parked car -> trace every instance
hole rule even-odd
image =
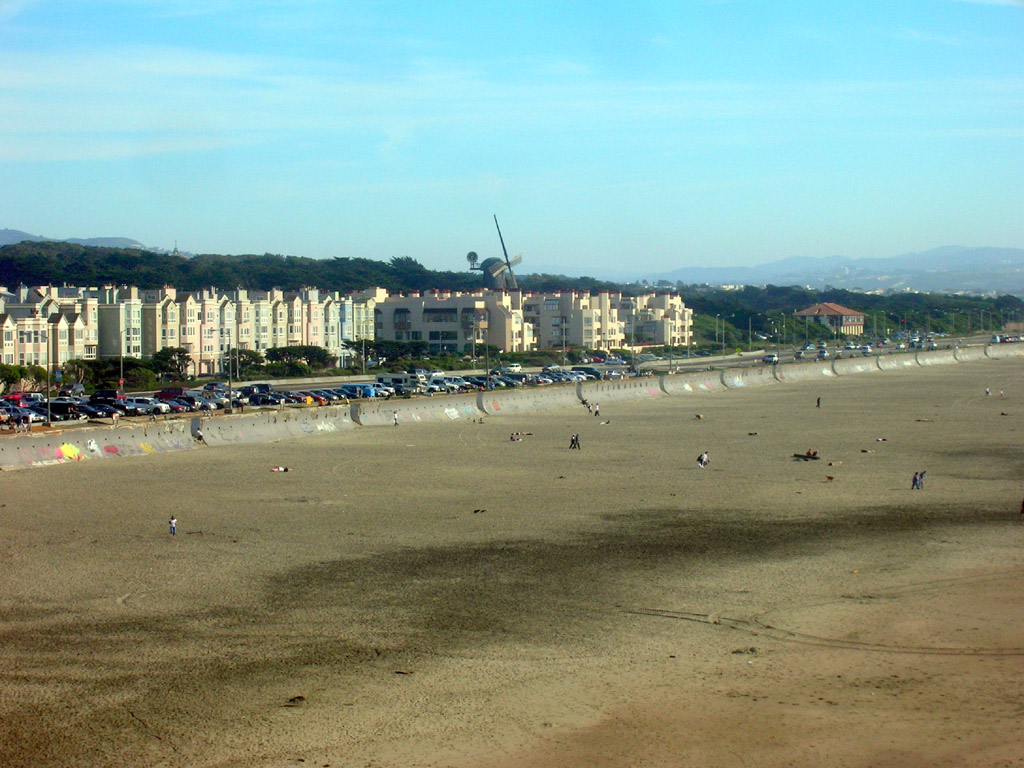
[[[14,405],[9,405],[6,409],[9,415],[13,419],[20,415],[25,420],[30,423],[41,422],[46,420],[45,412],[41,414],[30,408]]]
[[[230,399],[225,391],[215,390],[203,390],[200,394],[194,395],[213,404],[217,408],[224,408],[230,404]]]
[[[87,420],[88,416],[81,412],[81,408],[77,402],[67,402],[68,398],[51,400],[49,404],[50,413],[52,417],[62,420],[77,421]]]
[[[160,413],[169,413],[171,409],[166,403],[155,398],[143,396],[127,396],[125,402],[145,414]]]
[[[86,419],[98,419],[105,418],[108,416],[101,408],[101,406],[94,406],[86,404],[79,404],[77,407],[78,412],[86,417]],[[106,406],[102,406],[102,408],[106,408]]]
[[[129,417],[142,415],[142,412],[137,407],[130,405],[125,401],[116,401],[109,403],[109,406],[117,411],[120,415]]]
[[[90,403],[111,404],[118,402],[124,402],[126,397],[124,391],[120,389],[102,389],[96,391],[90,398]]]

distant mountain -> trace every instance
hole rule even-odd
[[[84,239],[72,238],[61,240],[34,235],[19,230],[5,229],[0,229],[0,246],[14,244],[27,241],[38,242],[67,242],[86,246],[135,249],[145,249],[144,245],[138,241],[127,238],[116,237],[104,238],[88,238]]]
[[[650,282],[665,281],[674,283],[720,285],[796,285],[819,289],[829,286],[862,292],[881,291],[962,292],[979,294],[994,293],[1024,295],[1024,249],[1007,248],[946,246],[919,253],[912,253],[894,257],[855,259],[837,256],[817,258],[793,257],[752,267],[689,267],[644,277]]]

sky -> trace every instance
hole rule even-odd
[[[856,2],[701,0],[611,2],[357,2],[318,0],[0,0],[0,226],[53,238],[130,237],[152,247],[199,253],[274,253],[321,258],[415,259],[432,270],[465,270],[467,252],[500,257],[495,214],[510,255],[523,254],[521,271],[638,279],[685,267],[756,265],[792,256],[888,257],[946,245],[1024,247],[1024,0],[860,0]]]

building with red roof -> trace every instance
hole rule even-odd
[[[795,313],[797,317],[803,317],[809,321],[816,322],[827,327],[835,334],[840,334],[848,336],[859,336],[864,334],[864,314],[855,310],[833,303],[820,303]]]

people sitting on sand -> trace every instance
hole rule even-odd
[[[280,466],[276,466],[271,469],[272,472],[289,472],[290,468],[288,467]]]

